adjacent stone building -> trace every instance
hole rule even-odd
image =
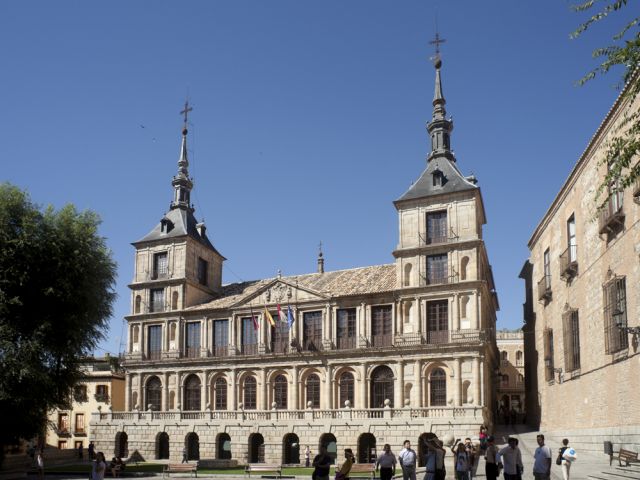
[[[315,273],[222,285],[223,256],[213,246],[202,223],[196,221],[190,199],[192,184],[188,171],[186,127],[183,132],[178,174],[172,180],[174,195],[170,210],[150,233],[135,243],[135,271],[132,283],[126,359],[126,409],[96,414],[91,427],[99,448],[125,457],[135,448],[147,459],[180,458],[184,446],[190,458],[297,464],[306,445],[316,454],[320,443],[327,445],[333,457],[347,446],[353,449],[361,463],[369,460],[387,442],[398,452],[405,437],[414,441],[434,434],[449,439],[477,433],[479,426],[492,421],[494,371],[498,364],[495,336],[497,297],[481,230],[487,219],[476,178],[462,175],[449,144],[453,123],[446,117],[438,59],[432,121],[427,126],[432,145],[426,168],[410,189],[394,202],[399,218],[399,239],[392,264],[325,272],[322,254]]]
[[[621,130],[625,116],[638,112],[640,103],[621,94],[607,115],[529,240],[530,256],[521,273],[526,290],[524,335],[525,339],[527,417],[544,431],[570,438],[575,447],[602,452],[603,440],[613,440],[615,449],[626,446],[637,452],[640,441],[640,357],[637,352],[640,309],[640,183],[624,189],[613,183],[604,194],[607,201],[602,211],[597,209],[595,194],[605,175],[607,166],[603,161],[609,140]]]
[[[112,409],[117,411],[123,409],[125,404],[125,375],[109,357],[102,358],[90,358],[85,360],[82,365],[83,377],[71,393],[71,404],[69,409],[55,409],[50,412],[48,417],[45,444],[61,449],[77,449],[80,445],[86,450],[90,440],[89,436],[91,415],[95,412],[106,412]]]
[[[524,355],[524,343],[522,331],[498,331],[496,335],[496,342],[500,357],[500,363],[496,395],[497,403],[496,410],[498,423],[510,423],[521,422],[524,414],[525,400]]]

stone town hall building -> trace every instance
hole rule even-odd
[[[91,429],[98,448],[125,457],[137,449],[145,459],[181,458],[184,446],[192,459],[236,459],[240,464],[260,461],[296,464],[307,444],[315,455],[321,442],[335,455],[348,446],[356,451],[359,462],[365,462],[387,442],[398,452],[405,437],[416,443],[423,434],[435,434],[447,440],[478,432],[479,425],[491,422],[492,390],[498,359],[494,333],[498,301],[481,230],[486,221],[480,189],[475,178],[462,176],[450,147],[452,121],[446,117],[438,58],[432,119],[427,126],[432,148],[422,175],[394,204],[399,214],[399,241],[390,264],[326,272],[320,256],[316,273],[222,285],[223,257],[210,242],[203,224],[197,222],[189,199],[193,185],[188,173],[187,130],[183,130],[178,172],[171,182],[174,192],[170,210],[148,234],[134,243],[135,259],[126,359],[126,410],[94,413]],[[278,320],[277,307],[292,307],[293,323]],[[265,307],[274,318],[275,327],[265,317]]]

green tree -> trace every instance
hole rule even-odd
[[[48,410],[67,404],[72,388],[80,376],[79,361],[90,353],[104,336],[115,296],[114,290],[116,266],[103,238],[98,235],[99,217],[91,211],[79,212],[70,204],[57,211],[51,207],[43,209],[32,203],[27,193],[14,186],[0,183],[0,425],[0,446],[14,443],[21,438],[29,438],[43,431]]]
[[[613,36],[611,45],[599,48],[593,51],[592,56],[601,62],[579,81],[581,85],[598,76],[606,74],[611,70],[622,72],[619,84],[620,87],[626,86],[623,93],[632,102],[640,92],[640,73],[638,69],[640,65],[640,17],[636,16],[630,19],[625,17],[617,33]],[[616,185],[620,189],[624,189],[635,183],[640,177],[640,163],[637,159],[640,148],[640,121],[639,112],[630,112],[625,117],[616,133],[608,144],[606,154],[603,163],[608,165],[608,172],[598,189],[596,198],[602,207],[608,199],[602,200],[602,192],[608,193],[610,185]],[[633,7],[637,7],[637,2],[626,0],[589,0],[572,6],[573,10],[580,13],[587,13],[591,16],[571,34],[571,38],[577,38],[598,23],[614,14],[621,14],[629,3],[634,3]]]

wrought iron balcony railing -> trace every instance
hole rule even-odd
[[[600,234],[618,231],[623,224],[623,221],[625,216],[623,206],[623,191],[616,191],[610,195],[599,214],[599,232]]]
[[[568,280],[575,277],[578,273],[577,246],[578,245],[569,245],[565,250],[560,256],[560,274],[563,279]]]
[[[548,301],[552,298],[551,281],[551,275],[544,275],[538,283],[538,299],[541,300]]]

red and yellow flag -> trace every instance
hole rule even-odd
[[[274,327],[276,326],[275,322],[271,314],[270,314],[265,305],[264,313],[265,317],[271,326]]]

